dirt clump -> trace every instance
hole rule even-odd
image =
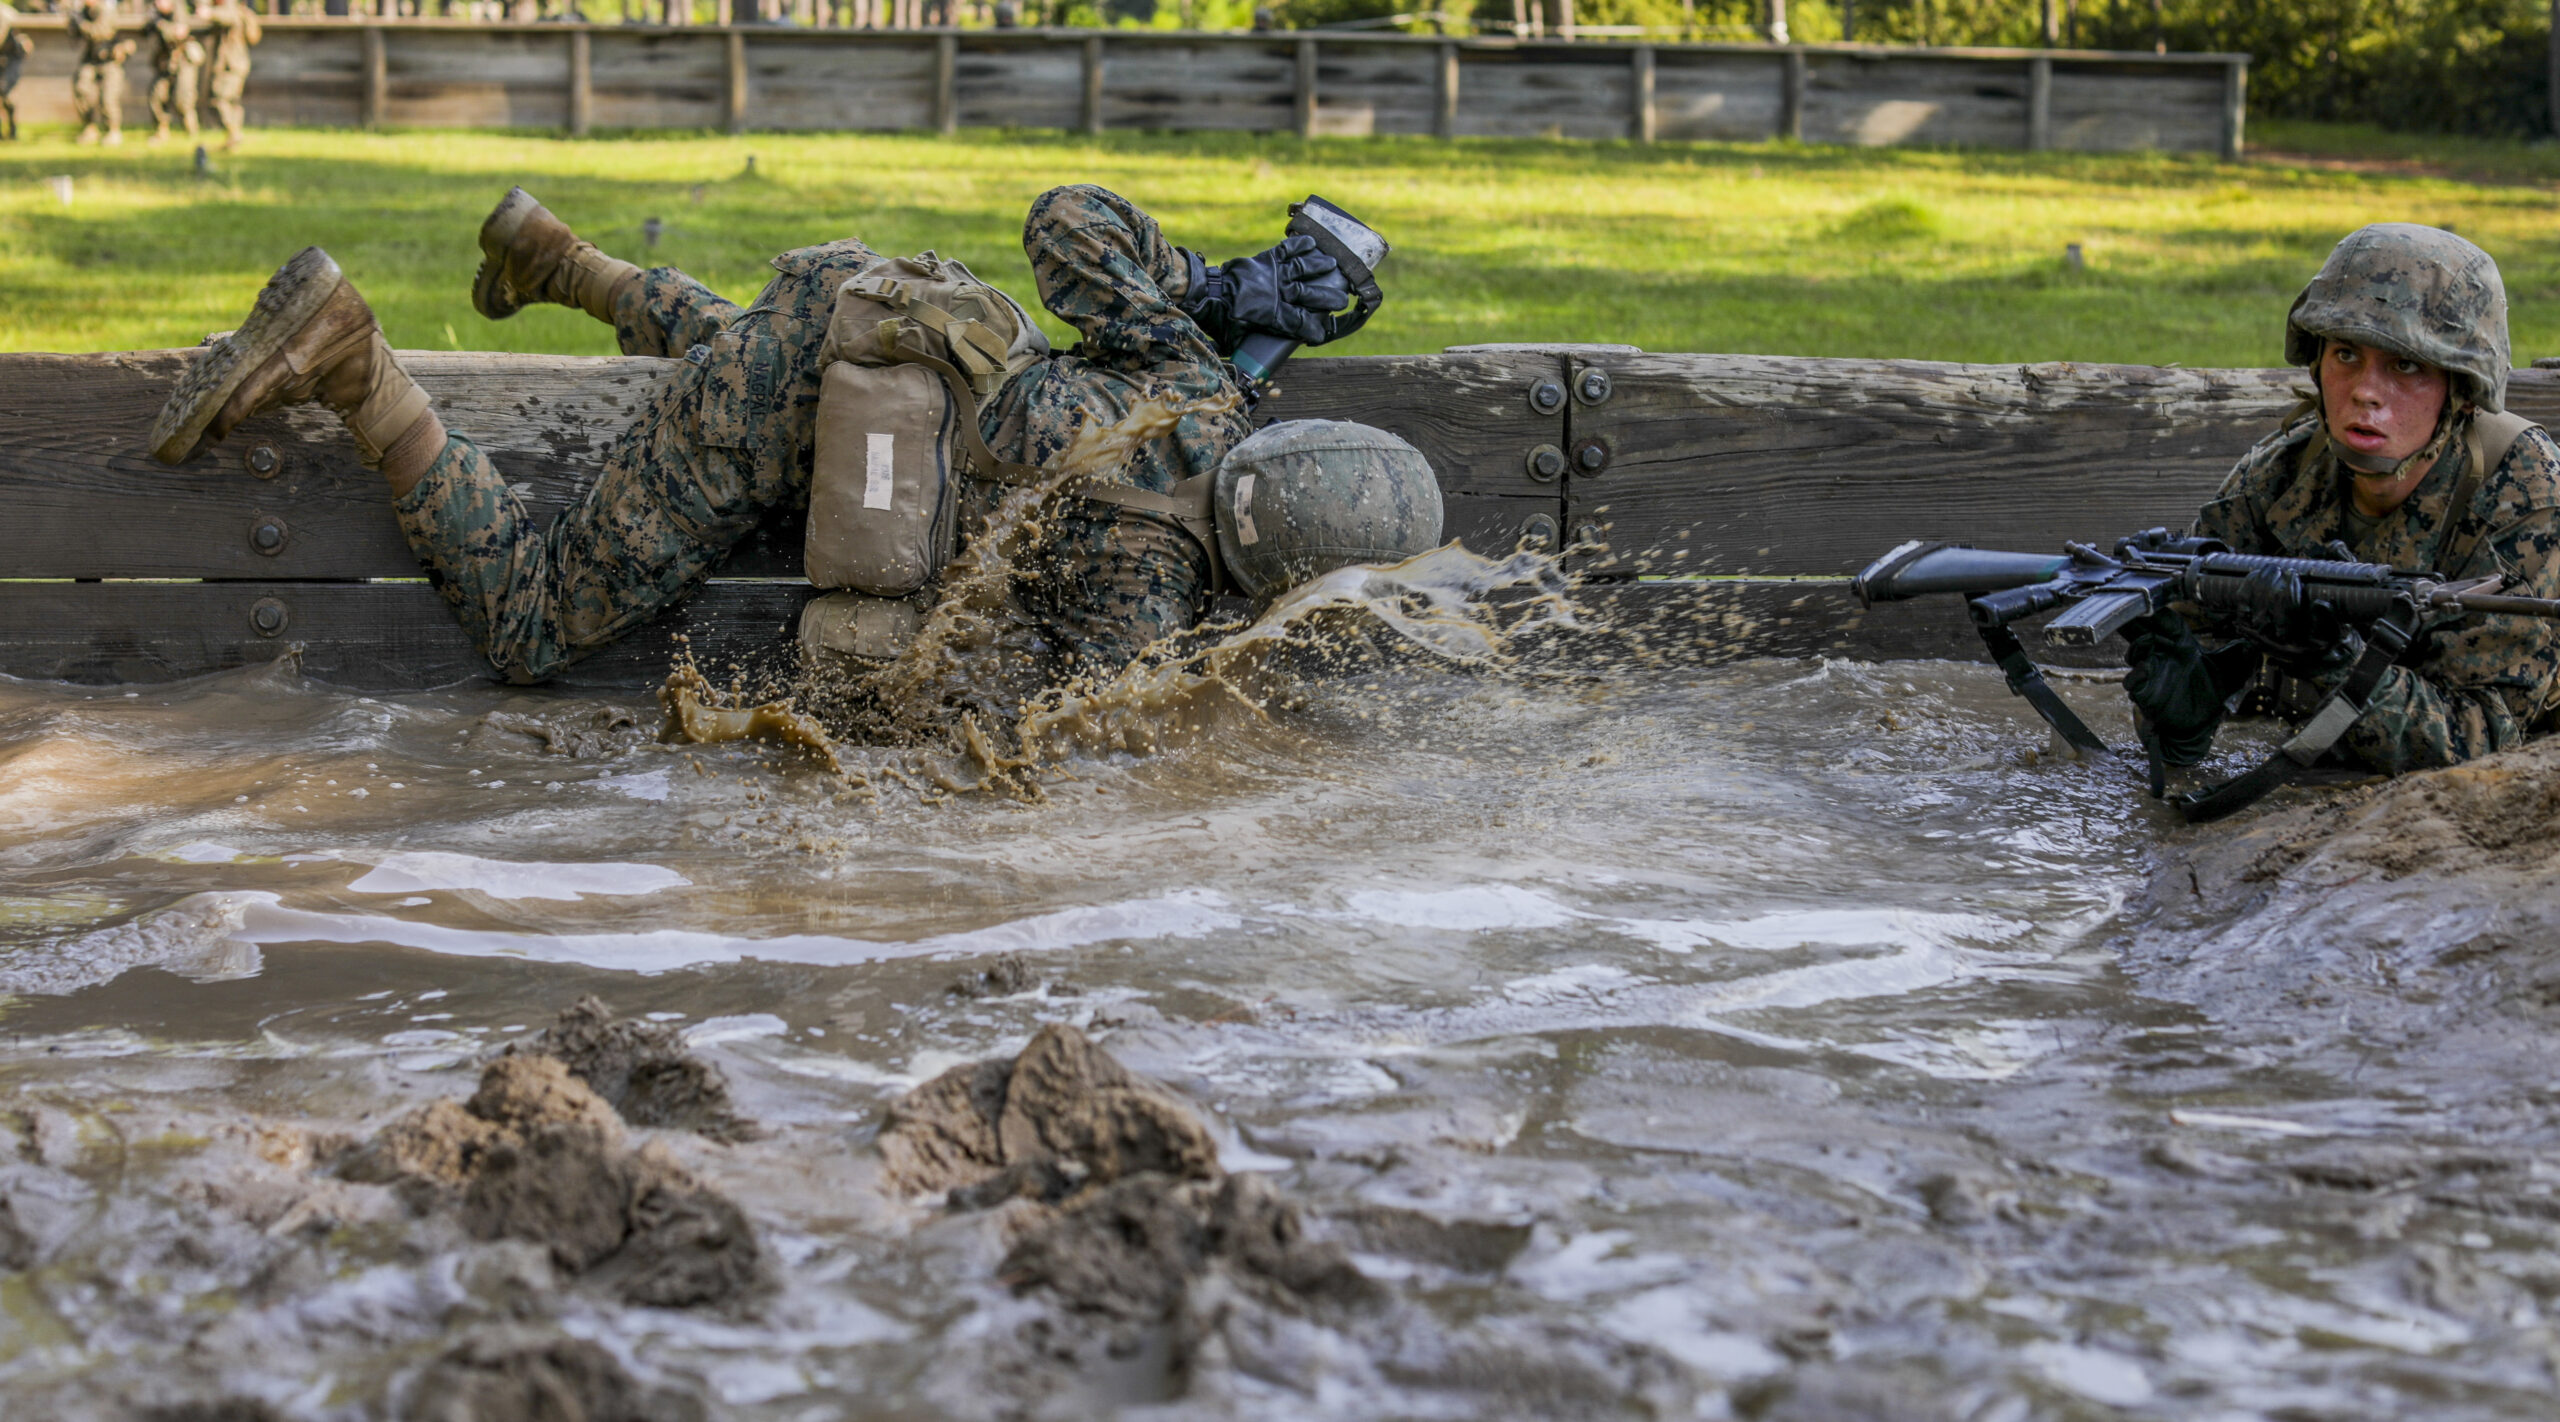
[[[996,1210],[1011,1241],[997,1276],[1012,1293],[1053,1305],[1016,1331],[990,1362],[992,1385],[1014,1397],[1106,1405],[1181,1397],[1203,1357],[1267,1351],[1269,1335],[1338,1327],[1389,1302],[1391,1295],[1362,1275],[1339,1245],[1312,1237],[1300,1206],[1262,1175],[1227,1175],[1208,1131],[1174,1092],[1132,1073],[1074,1028],[1052,1024],[1011,1061],[988,1060],[953,1069],[896,1102],[879,1140],[887,1183],[910,1194],[941,1190],[953,1211]]]
[[[341,1173],[356,1180],[408,1186],[419,1209],[450,1208],[479,1239],[516,1239],[544,1246],[560,1270],[584,1277],[631,1302],[664,1307],[720,1306],[745,1301],[769,1289],[773,1268],[749,1221],[733,1202],[696,1178],[654,1143],[633,1151],[625,1145],[623,1123],[607,1102],[556,1058],[517,1054],[493,1060],[468,1102],[436,1101],[393,1122],[351,1156]]]
[[[498,1332],[472,1338],[441,1355],[422,1372],[411,1389],[405,1422],[695,1422],[705,1414],[701,1400],[676,1390],[643,1386],[606,1350],[593,1342],[557,1334]]]
[[[717,1066],[687,1051],[679,1031],[665,1024],[616,1018],[602,1000],[588,995],[560,1014],[550,1027],[510,1051],[557,1058],[634,1126],[694,1131],[720,1141],[756,1139],[760,1129],[736,1111],[726,1077]]]
[[[1046,1026],[1012,1062],[993,1059],[953,1068],[893,1104],[879,1139],[887,1185],[903,1193],[952,1192],[955,1207],[983,1207],[1017,1195],[1053,1202],[1080,1188],[1104,1186],[1134,1174],[1153,1172],[1179,1179],[1213,1180],[1219,1177],[1216,1146],[1189,1108],[1167,1089],[1134,1075],[1073,1027]]]

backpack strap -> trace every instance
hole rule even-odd
[[[1086,501],[1108,505],[1174,524],[1192,537],[1205,552],[1210,566],[1210,585],[1213,589],[1225,581],[1214,522],[1214,472],[1186,478],[1168,494],[1080,479],[1061,485],[1057,492]],[[1036,466],[998,459],[986,443],[977,417],[977,402],[967,377],[956,366],[926,351],[911,330],[902,336],[885,334],[896,322],[883,322],[883,357],[893,362],[922,366],[939,374],[949,388],[960,413],[963,454],[974,477],[1017,487],[1036,485],[1041,473]]]
[[[2454,539],[2441,551],[2439,572],[2447,577],[2458,577],[2469,562],[2487,525],[2482,519],[2480,531],[2465,535],[2460,531],[2470,520],[2471,506],[2489,475],[2502,465],[2528,430],[2539,427],[2533,421],[2512,412],[2474,412],[2465,439],[2466,465],[2447,504],[2448,529],[2454,531]]]

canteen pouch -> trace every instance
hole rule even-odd
[[[834,659],[848,657],[872,662],[894,660],[910,646],[921,629],[925,613],[914,598],[890,599],[852,591],[838,591],[818,597],[803,605],[798,627],[798,638],[807,666],[822,667]]]
[[[815,585],[898,599],[925,586],[956,551],[960,505],[970,478],[1008,478],[1027,472],[993,459],[977,427],[977,408],[1009,378],[1048,354],[1047,341],[1019,306],[958,264],[927,253],[915,258],[883,259],[839,286],[821,356],[824,362],[813,447],[813,471],[804,559],[808,579]]]

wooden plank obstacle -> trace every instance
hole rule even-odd
[[[2241,153],[2245,121],[2247,55],[1823,45],[1600,43],[1329,32],[1225,33],[1053,29],[868,31],[771,26],[657,26],[275,17],[267,20],[245,101],[253,125],[594,128],[952,131],[957,128],[1292,132],[1302,136],[1396,134],[1654,141],[1795,139],[1816,143]],[[55,15],[21,19],[35,44],[15,100],[25,121],[69,122],[72,50]],[[139,56],[127,68],[134,111],[151,78]]]
[[[1623,346],[1507,346],[1410,357],[1301,357],[1265,409],[1273,419],[1323,415],[1375,423],[1416,443],[1442,477],[1452,535],[1489,554],[1580,539],[1607,549],[1577,560],[1619,611],[1690,629],[1693,655],[1978,656],[1953,598],[1860,612],[1838,580],[1904,537],[1936,537],[2037,551],[2189,520],[2239,455],[2290,407],[2301,372],[2051,364],[2008,366],[1643,353]],[[380,476],[362,468],[336,419],[311,406],[261,417],[180,469],[149,461],[144,434],[189,351],[0,357],[0,577],[0,606],[0,674],[99,683],[169,679],[269,660],[301,643],[309,673],[350,686],[390,688],[439,684],[486,672],[399,537]],[[541,512],[578,497],[610,442],[673,360],[404,352],[452,427],[474,437]],[[679,635],[715,664],[784,638],[801,601],[798,520],[782,516],[745,543],[696,598],[563,678],[567,684],[637,686],[657,680]],[[2560,371],[2516,372],[2510,404],[2529,417],[2560,424]]]

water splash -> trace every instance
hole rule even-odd
[[[1276,699],[1303,667],[1379,651],[1369,634],[1383,630],[1396,645],[1451,663],[1489,668],[1512,667],[1519,637],[1534,629],[1583,627],[1562,562],[1528,550],[1488,559],[1453,542],[1393,565],[1340,568],[1285,593],[1248,624],[1202,627],[1163,639],[1117,670],[1058,682],[1014,600],[1018,581],[1050,536],[1061,488],[1124,468],[1134,450],[1171,432],[1184,417],[1232,410],[1233,396],[1181,402],[1150,396],[1113,424],[1088,423],[1035,484],[1007,489],[944,573],[938,598],[912,642],[893,660],[803,667],[796,685],[771,696],[715,687],[689,660],[679,662],[659,696],[669,715],[662,740],[703,743],[752,738],[803,748],[839,777],[872,783],[840,753],[853,744],[904,751],[878,764],[881,775],[927,794],[995,793],[1035,800],[1058,763],[1078,753],[1158,753],[1239,712],[1266,722]]]

